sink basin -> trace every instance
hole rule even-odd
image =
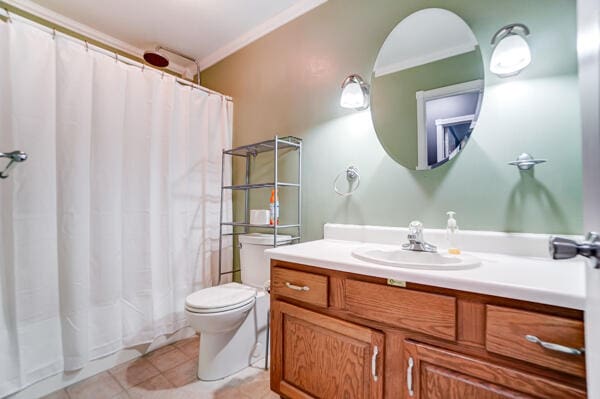
[[[354,257],[364,261],[386,265],[407,268],[434,270],[458,270],[478,267],[481,263],[479,259],[471,255],[465,254],[455,255],[444,253],[419,252],[406,250],[393,246],[386,247],[382,246],[364,246],[356,249],[351,252]]]

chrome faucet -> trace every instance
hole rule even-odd
[[[412,221],[409,225],[409,230],[407,238],[409,242],[402,245],[402,248],[406,250],[428,252],[437,252],[437,247],[433,245],[426,242],[423,237],[423,224],[419,221]]]

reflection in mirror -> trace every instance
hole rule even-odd
[[[446,10],[434,8],[419,11],[402,20],[389,35],[380,50],[373,71],[371,104],[373,121],[379,140],[392,158],[409,169],[426,170],[440,166],[454,157],[465,147],[477,123],[484,89],[484,72],[483,63],[477,40],[468,25],[458,15]]]

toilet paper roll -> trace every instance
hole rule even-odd
[[[250,212],[250,223],[253,224],[263,224],[268,225],[270,221],[270,212],[269,210],[257,209],[251,209]]]

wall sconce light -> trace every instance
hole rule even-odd
[[[345,79],[342,85],[342,91],[340,99],[340,103],[341,107],[354,109],[358,111],[367,109],[369,106],[369,85],[363,80],[361,76],[354,74],[352,74]]]
[[[502,78],[508,77],[516,75],[523,69],[529,65],[531,61],[531,52],[526,37],[530,32],[528,27],[523,24],[515,23],[503,27],[494,34],[491,43],[494,46],[491,58],[490,67],[491,72]]]

